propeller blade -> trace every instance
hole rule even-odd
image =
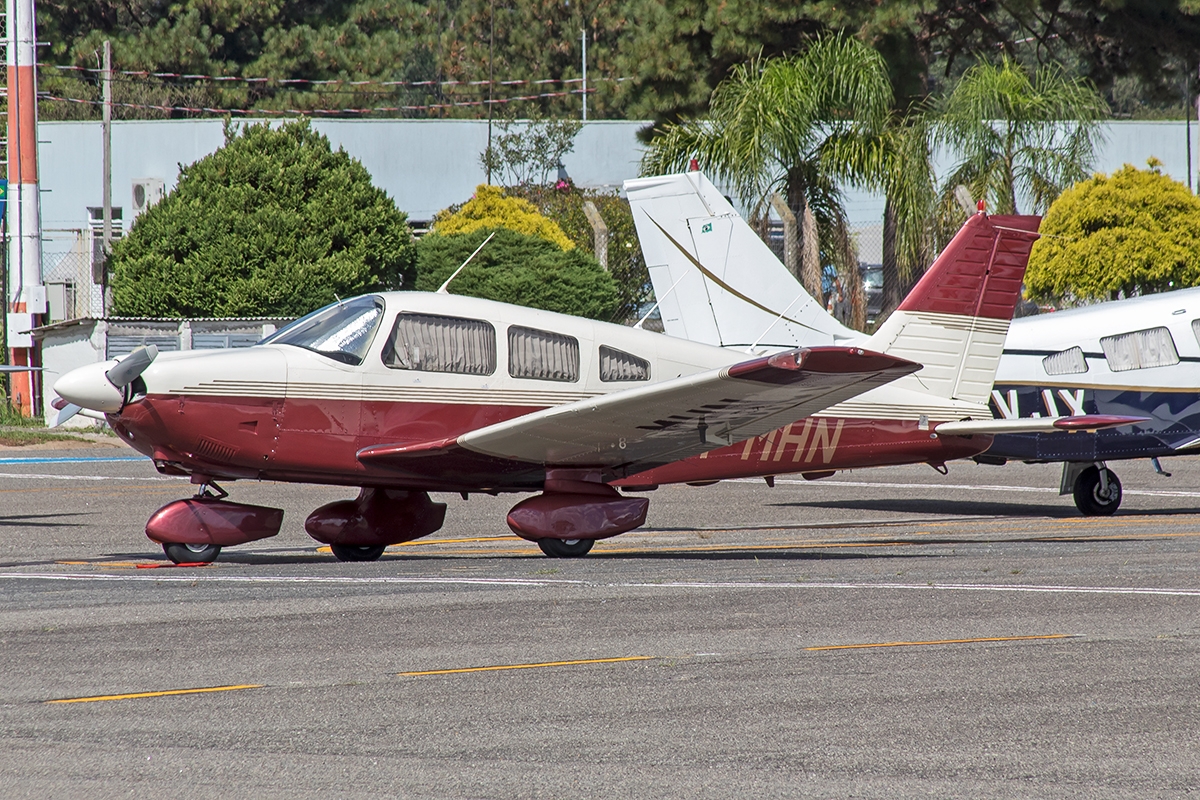
[[[57,427],[81,412],[82,410],[81,406],[67,402],[60,409],[55,403],[55,407],[59,412],[56,419],[51,428]]]
[[[108,380],[114,386],[121,389],[127,386],[140,375],[154,360],[159,355],[155,344],[138,348],[105,373]]]

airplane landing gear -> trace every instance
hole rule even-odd
[[[330,545],[332,553],[339,561],[348,562],[365,562],[378,560],[386,550],[386,545],[374,546],[350,546],[334,544]]]
[[[232,546],[275,536],[281,528],[283,513],[281,509],[237,503],[228,501],[226,492],[210,481],[202,485],[195,496],[167,504],[154,513],[146,524],[146,535],[152,540],[161,544],[168,558],[175,563],[210,563],[217,558],[223,547]]]
[[[330,545],[335,558],[344,562],[374,561],[380,558],[388,545],[406,542],[429,534],[439,529],[445,520],[446,504],[432,502],[426,492],[387,489],[363,488],[355,500],[338,501],[324,505],[311,513],[305,523],[305,531],[316,540]]]
[[[584,539],[566,540],[550,538],[542,538],[537,540],[538,546],[546,556],[554,558],[576,558],[585,556],[593,547],[595,539]]]
[[[1122,487],[1117,475],[1102,464],[1087,467],[1080,472],[1074,483],[1073,496],[1078,509],[1086,516],[1112,515],[1120,506],[1122,499]]]
[[[177,543],[163,543],[163,549],[168,558],[175,564],[205,564],[212,563],[219,555],[222,547],[211,544]]]

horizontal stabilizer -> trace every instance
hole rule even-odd
[[[1092,414],[1071,416],[973,420],[940,423],[933,428],[936,433],[946,435],[1000,434],[1021,433],[1039,433],[1093,431],[1135,424],[1148,421],[1149,417]]]

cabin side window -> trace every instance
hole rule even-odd
[[[475,375],[489,375],[494,373],[496,366],[496,337],[494,327],[486,321],[428,314],[402,313],[397,316],[391,335],[382,353],[384,365],[394,369]]]
[[[1179,357],[1169,330],[1165,327],[1155,328],[1101,338],[1100,342],[1110,369],[1115,372],[1162,366],[1167,366],[1179,363]]]
[[[511,325],[508,330],[509,373],[512,377],[565,382],[576,382],[579,377],[580,365],[579,342],[574,337],[541,330]]]
[[[602,345],[599,349],[599,360],[600,380],[604,382],[635,381],[650,381],[650,365],[649,361],[620,350],[607,346]]]
[[[1193,333],[1196,338],[1198,343],[1200,343],[1200,319],[1196,319],[1192,321],[1191,325]]]
[[[1049,375],[1058,375],[1084,373],[1089,370],[1081,347],[1077,346],[1066,350],[1052,354],[1044,358],[1042,362],[1045,372]]]

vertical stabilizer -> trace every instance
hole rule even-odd
[[[625,181],[626,190],[667,335],[724,347],[766,349],[807,345],[843,343],[863,336],[841,325],[812,298],[725,198],[700,171]]]

